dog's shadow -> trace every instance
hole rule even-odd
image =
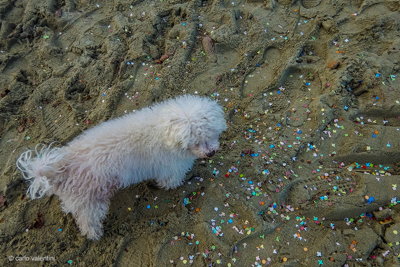
[[[182,186],[175,189],[166,190],[158,186],[156,180],[151,180],[127,187],[121,190],[112,198],[109,213],[104,223],[105,235],[110,237],[115,235],[130,236],[128,235],[139,236],[145,232],[150,233],[155,230],[155,225],[150,222],[164,222],[164,224],[157,227],[157,231],[168,231],[169,227],[167,218],[172,214],[183,214],[189,211],[183,204],[183,199],[191,195],[193,191],[198,191],[206,185],[200,181],[202,177],[204,181],[213,176],[205,161],[197,161],[194,166],[193,169],[186,174],[186,178]]]

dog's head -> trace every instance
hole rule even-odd
[[[219,138],[221,134],[226,128],[226,122],[224,118],[224,113],[221,106],[216,102],[204,97],[186,95],[177,98],[169,102],[170,119],[168,123],[167,138],[167,143],[172,146],[177,147],[194,156],[197,158],[205,158],[213,156],[219,148]]]

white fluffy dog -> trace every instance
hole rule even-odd
[[[54,194],[60,198],[64,212],[72,213],[82,234],[91,239],[97,240],[103,235],[102,222],[108,211],[110,199],[117,189],[151,179],[155,179],[160,187],[167,189],[172,189],[181,185],[187,172],[191,169],[195,159],[208,157],[212,156],[219,147],[219,136],[227,128],[222,107],[208,98],[189,95],[185,95],[168,100],[112,120],[104,122],[84,132],[65,146],[57,148],[49,146],[26,151],[17,159],[17,168],[22,171],[24,178],[31,181],[28,193],[32,199]]]

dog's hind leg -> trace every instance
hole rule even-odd
[[[83,204],[75,213],[74,215],[77,224],[82,234],[82,235],[86,235],[89,239],[96,240],[100,239],[103,234],[103,221],[107,214],[109,206],[109,201],[93,200]]]
[[[86,235],[89,239],[96,240],[100,239],[103,234],[103,225],[102,223],[107,214],[109,207],[109,199],[94,197],[88,197],[83,198],[72,195],[66,195],[64,194],[59,196],[62,203],[63,211],[67,213],[71,213],[75,219],[76,223],[79,228],[82,235]]]

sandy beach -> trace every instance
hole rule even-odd
[[[251,0],[245,1],[107,0],[0,0],[0,266],[7,266],[256,266],[400,266],[400,64],[400,2],[396,0]],[[221,149],[210,159],[198,160],[181,187],[167,191],[157,188],[151,183],[141,183],[119,191],[112,199],[110,211],[104,223],[104,237],[98,241],[91,241],[81,236],[72,216],[62,212],[58,198],[54,196],[31,201],[26,194],[28,185],[14,164],[21,153],[39,143],[64,145],[85,130],[102,122],[181,94],[196,94],[212,98],[224,107],[229,129],[221,136]]]

